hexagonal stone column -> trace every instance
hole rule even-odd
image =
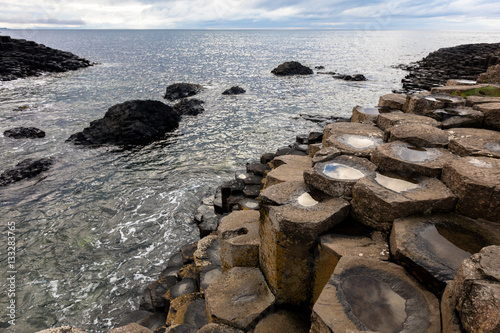
[[[320,190],[328,195],[336,197],[351,196],[353,187],[357,181],[361,178],[374,173],[377,167],[367,159],[351,156],[342,155],[325,162],[318,163],[312,168],[305,170],[303,176],[305,182],[315,188]]]
[[[442,181],[458,196],[458,201],[456,209],[460,214],[475,218],[483,218],[491,221],[500,222],[500,159],[481,157],[466,157],[457,159],[445,166],[443,170]]]
[[[389,232],[395,219],[413,215],[418,215],[436,213],[444,213],[453,211],[455,207],[456,199],[455,195],[443,183],[436,179],[422,176],[415,176],[411,178],[404,177],[398,174],[384,174],[376,173],[375,177],[366,177],[358,181],[353,190],[353,198],[351,202],[352,208],[351,215],[362,223],[372,228],[385,232]]]
[[[403,266],[425,286],[436,294],[440,294],[445,287],[447,281],[453,280],[463,260],[478,252],[484,247],[490,245],[500,245],[500,235],[497,224],[485,221],[478,221],[455,214],[446,214],[403,218],[395,220],[391,234],[391,253],[394,260]]]
[[[441,332],[439,305],[437,298],[429,292],[425,290],[415,281],[411,278],[401,266],[382,261],[345,256],[341,258],[334,272],[313,308],[311,333],[328,333],[362,331],[385,332],[408,332],[437,333]]]
[[[388,113],[379,115],[377,122],[378,127],[385,132],[390,131],[391,128],[397,125],[408,124],[424,124],[435,127],[440,127],[440,122],[434,119],[424,116],[412,114],[404,113]]]
[[[387,107],[392,109],[403,110],[403,107],[406,102],[407,96],[408,95],[402,94],[397,94],[393,93],[391,94],[387,94],[380,97],[378,105],[383,107]]]
[[[413,173],[431,177],[440,177],[443,166],[451,162],[456,157],[446,149],[440,148],[428,148],[418,147],[408,143],[400,141],[396,141],[390,143],[384,144],[377,147],[374,151],[371,157],[371,161],[384,171],[393,171]]]
[[[500,103],[485,103],[474,106],[474,109],[481,111],[484,115],[484,120],[483,124],[485,128],[496,130],[500,130]]]
[[[234,267],[258,267],[259,263],[259,246],[260,242],[259,235],[259,222],[260,212],[251,210],[236,211],[223,218],[219,227],[218,232],[221,262],[223,271],[227,270]]]
[[[212,283],[205,293],[207,312],[211,322],[226,324],[246,331],[253,327],[258,319],[274,304],[275,298],[268,287],[264,278],[259,268],[236,267],[225,272]]]
[[[464,128],[455,128],[447,131],[450,137],[449,150],[460,156],[480,156],[500,158],[500,132],[482,129]]]
[[[381,106],[373,107],[369,107],[355,106],[352,112],[351,121],[353,123],[376,123],[379,115],[382,113],[399,112],[401,111],[387,107]]]
[[[200,281],[200,291],[204,292],[212,282],[216,278],[221,275],[222,272],[218,237],[214,233],[201,239],[198,243],[197,249],[194,254],[194,258]]]
[[[312,281],[314,265],[314,252],[319,236],[346,218],[349,212],[349,203],[342,199],[329,197],[322,193],[311,189],[304,183],[297,181],[278,184],[263,191],[261,195],[261,214],[260,233],[261,243],[259,252],[260,258],[260,266],[278,303],[284,303],[299,306],[309,306],[312,294]]]
[[[389,142],[400,141],[406,142],[415,146],[422,147],[428,147],[447,148],[449,140],[447,132],[436,127],[424,124],[401,124],[389,129],[390,136],[388,140]]]
[[[343,154],[368,157],[373,149],[377,146],[383,143],[383,132],[375,126],[370,124],[340,122],[327,125],[325,128],[323,138],[323,147],[334,147],[340,150]]]
[[[446,129],[450,128],[463,127],[482,127],[484,116],[482,112],[472,109],[474,108],[461,106],[460,107],[439,109],[434,111],[429,116],[441,121],[441,128]]]
[[[296,156],[284,155],[276,158],[271,162],[275,168],[268,173],[265,182],[265,188],[281,183],[289,181],[302,180],[302,175],[305,169],[312,167],[312,158],[308,156]]]
[[[351,256],[389,261],[389,249],[386,236],[379,232],[372,232],[370,236],[357,236],[337,234],[330,233],[320,236],[314,274],[314,280],[312,304],[315,303],[324,287],[330,278],[339,260],[344,256]]]
[[[451,294],[454,307],[462,325],[466,332],[478,332],[493,333],[500,332],[500,246],[489,246],[484,248],[478,253],[465,260],[458,272],[453,284],[453,288]]]

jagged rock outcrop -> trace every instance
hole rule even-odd
[[[164,98],[171,101],[196,95],[203,89],[200,85],[188,83],[175,83],[167,86],[166,91]]]
[[[10,137],[15,139],[30,138],[41,138],[45,137],[46,133],[44,131],[34,127],[17,127],[4,131],[4,133],[3,133],[5,137]]]
[[[238,86],[234,86],[230,88],[225,90],[222,94],[225,95],[233,95],[242,94],[246,92],[246,90]]]
[[[296,61],[289,61],[291,62],[286,62],[280,65],[271,71],[274,75],[280,76],[301,75],[308,75],[313,74],[313,70],[308,67],[303,65],[300,63]]]

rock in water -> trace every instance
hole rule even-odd
[[[3,136],[7,137],[11,137],[15,139],[28,138],[42,138],[46,136],[45,132],[37,128],[33,127],[18,127],[5,131]]]
[[[204,110],[202,104],[204,104],[204,101],[197,99],[183,99],[177,103],[173,106],[174,111],[180,116],[187,115],[195,116],[203,112]]]
[[[112,106],[108,110],[103,118],[91,122],[89,126],[82,131],[71,135],[68,140],[80,145],[116,144],[123,145],[146,144],[155,140],[161,137],[167,132],[174,130],[178,127],[180,116],[173,108],[159,101],[145,100],[133,100]]]
[[[164,98],[172,101],[183,98],[189,97],[195,95],[201,91],[202,87],[199,85],[187,83],[174,83],[176,84],[169,85],[166,89],[166,93]]]
[[[290,61],[292,62],[286,62],[280,65],[270,72],[278,76],[300,75],[308,75],[313,74],[313,70],[308,67],[304,66],[298,62],[294,61]]]
[[[14,169],[7,170],[0,175],[0,186],[5,186],[10,184],[21,180],[26,179],[32,178],[43,172],[48,170],[54,162],[54,158],[48,157],[50,158],[44,158],[37,160],[30,159],[26,159],[16,165]]]
[[[238,86],[234,86],[226,90],[221,94],[225,95],[231,95],[242,94],[246,92],[246,90]]]

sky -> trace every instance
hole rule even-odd
[[[12,0],[0,0],[0,27],[15,29],[44,28],[101,29],[267,29],[271,28],[290,29],[421,30],[453,30],[500,31],[500,5],[497,0],[403,0],[399,1],[387,0],[252,0]]]

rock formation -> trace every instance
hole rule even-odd
[[[313,74],[313,70],[306,66],[305,66],[298,62],[294,61],[289,61],[291,62],[286,62],[280,65],[271,71],[274,75],[280,76],[301,75],[308,75]]]

